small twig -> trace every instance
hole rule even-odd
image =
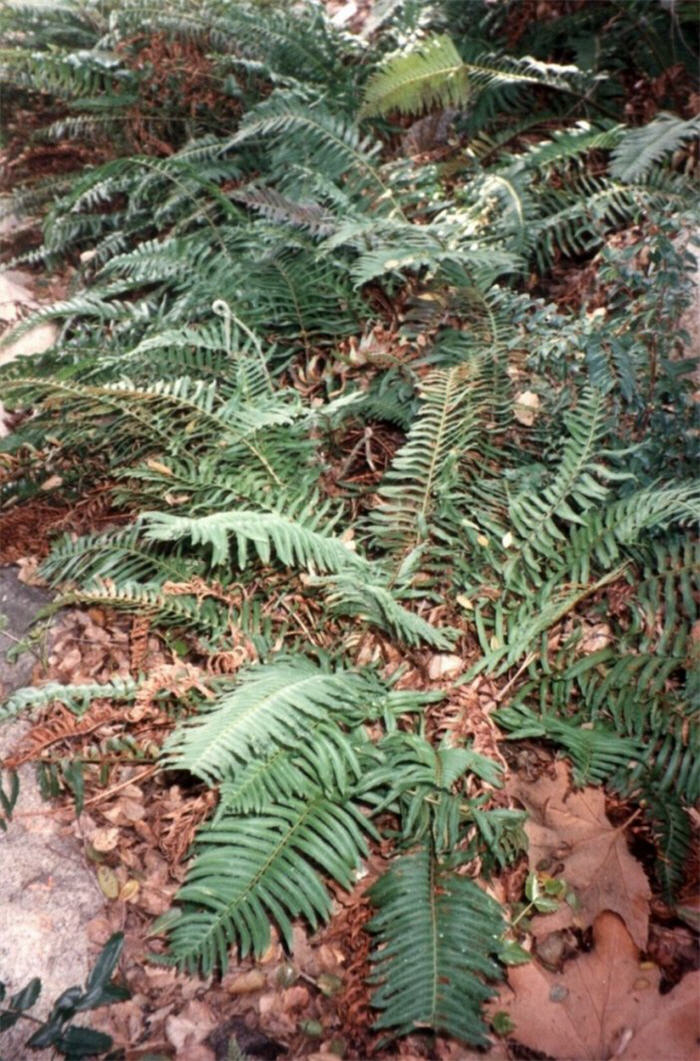
[[[94,804],[110,796],[131,784],[144,779],[156,773],[159,768],[157,765],[148,768],[140,773],[121,782],[97,794],[84,802],[84,807]]]
[[[531,652],[525,659],[516,672],[506,684],[494,697],[495,702],[500,702],[506,695],[525,669],[536,659],[539,653]]]

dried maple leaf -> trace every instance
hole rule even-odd
[[[562,974],[551,973],[535,962],[508,970],[508,986],[502,989],[496,1008],[506,1010],[515,1026],[513,1037],[520,1044],[562,1061],[572,1058],[582,1061],[619,1057],[626,1061],[644,1061],[663,1056],[664,1061],[687,1061],[698,1056],[700,972],[689,973],[669,994],[660,995],[658,989],[661,973],[657,967],[640,965],[639,952],[621,919],[611,912],[604,912],[596,918],[593,930],[594,949],[567,964]]]
[[[647,943],[650,892],[649,882],[640,864],[629,852],[622,828],[613,828],[605,814],[603,789],[588,786],[578,791],[572,791],[568,767],[562,762],[557,762],[554,778],[543,775],[532,783],[515,775],[508,781],[507,792],[525,805],[530,817],[525,827],[529,840],[529,860],[531,869],[545,870],[555,876],[563,877],[576,895],[580,907],[575,911],[565,903],[555,913],[533,919],[532,931],[536,938],[569,927],[589,927],[601,911],[612,910],[623,918],[637,946],[643,949]]]

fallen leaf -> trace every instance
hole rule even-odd
[[[98,852],[105,853],[113,850],[118,845],[120,833],[118,828],[113,827],[107,828],[98,828],[92,836],[91,841],[93,848]]]
[[[169,1016],[165,1022],[165,1034],[171,1045],[175,1047],[176,1051],[184,1057],[193,1057],[194,1053],[187,1054],[182,1051],[188,1050],[193,1051],[195,1046],[200,1046],[216,1025],[216,1021],[211,1010],[205,1003],[192,999],[179,1014]]]
[[[516,420],[525,426],[532,426],[535,420],[541,404],[538,395],[532,391],[526,390],[517,395],[515,399],[513,413]]]
[[[230,995],[238,995],[250,993],[264,989],[266,985],[266,979],[265,974],[260,970],[254,969],[247,972],[243,973],[234,977],[229,981],[223,984]]]
[[[428,675],[431,680],[451,679],[457,677],[464,670],[464,661],[461,656],[450,654],[435,654],[430,659],[428,666]]]
[[[136,900],[138,896],[140,888],[140,883],[134,879],[129,879],[120,889],[119,897],[120,901],[127,902],[132,902]]]
[[[97,868],[97,878],[99,886],[106,898],[111,899],[117,899],[120,891],[120,883],[114,871],[106,866],[102,865]]]
[[[536,962],[508,969],[508,987],[503,988],[493,1009],[506,1009],[515,1025],[513,1038],[523,1046],[558,1059],[573,1058],[582,1061],[621,1057],[626,1061],[644,1061],[663,1056],[664,1061],[687,1061],[698,1056],[700,972],[689,973],[669,994],[659,995],[659,968],[640,966],[639,951],[621,919],[615,913],[605,912],[597,916],[593,929],[594,949],[567,964],[562,974],[549,972]]]
[[[535,938],[570,927],[589,927],[601,911],[612,910],[623,918],[637,946],[643,949],[647,943],[648,930],[650,887],[642,866],[629,852],[623,830],[612,826],[605,814],[603,789],[590,786],[577,791],[572,790],[568,767],[562,762],[556,762],[554,779],[544,775],[531,783],[516,774],[507,784],[507,793],[521,802],[530,814],[525,826],[529,841],[529,862],[532,870],[539,870],[564,879],[577,897],[578,907],[575,911],[564,902],[556,912],[533,918],[531,929]]]

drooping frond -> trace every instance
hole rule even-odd
[[[420,616],[410,611],[399,602],[395,594],[385,585],[360,576],[359,572],[351,574],[340,574],[317,580],[326,590],[326,598],[331,608],[336,614],[354,616],[390,633],[399,640],[409,645],[428,644],[439,650],[446,651],[454,644],[455,631],[437,629]]]
[[[194,546],[203,545],[212,548],[212,563],[215,567],[227,563],[230,558],[230,538],[235,542],[237,565],[244,569],[248,560],[248,550],[252,546],[258,559],[264,563],[269,563],[273,554],[284,564],[290,566],[315,567],[322,571],[337,571],[355,567],[362,567],[365,562],[342,541],[314,528],[317,521],[307,512],[305,521],[290,518],[279,513],[238,510],[229,512],[217,512],[207,516],[195,517],[176,516],[165,512],[144,513],[145,538],[152,541],[175,541],[189,539]]]
[[[471,881],[438,863],[426,849],[399,858],[390,871],[371,888],[370,897],[379,910],[368,927],[377,936],[377,946],[372,954],[373,970],[371,980],[377,986],[371,1001],[382,1013],[374,1027],[402,1034],[421,1027],[452,1035],[477,1047],[489,1043],[480,1008],[493,992],[487,981],[499,979],[500,969],[496,961],[503,924],[500,907]]]
[[[665,157],[670,155],[689,141],[700,137],[700,116],[685,120],[669,113],[661,112],[650,122],[644,126],[626,130],[619,143],[612,152],[610,171],[613,178],[626,182],[635,182],[645,178],[654,165]]]
[[[331,898],[321,874],[330,876],[346,889],[367,850],[364,838],[365,819],[350,801],[331,800],[313,790],[306,799],[280,800],[258,815],[224,817],[200,830],[196,839],[196,857],[176,901],[185,905],[169,932],[173,960],[190,971],[200,969],[206,976],[216,968],[227,969],[229,948],[236,945],[242,958],[251,953],[260,958],[270,943],[270,921],[274,921],[287,945],[291,947],[292,921],[302,915],[313,928],[330,916]]]
[[[538,716],[521,704],[517,707],[504,708],[498,712],[498,720],[510,733],[512,739],[525,739],[543,735],[565,747],[574,764],[574,780],[577,785],[605,783],[618,768],[626,768],[643,754],[642,742],[618,736],[614,729],[601,726],[585,729],[553,716]]]

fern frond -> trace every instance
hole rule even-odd
[[[462,106],[468,101],[470,93],[468,70],[450,37],[443,35],[423,41],[410,51],[404,51],[388,60],[379,71],[374,74],[366,86],[363,104],[360,113],[361,117],[384,115],[394,111],[406,114],[418,114],[435,106]]]
[[[689,526],[700,519],[700,492],[693,482],[650,486],[598,508],[586,512],[581,525],[571,528],[568,543],[563,552],[562,566],[574,582],[587,583],[593,563],[604,569],[612,568],[629,548],[638,543],[646,531],[667,529],[675,524]],[[692,552],[693,547],[689,542],[688,547]]]
[[[673,114],[661,112],[650,122],[644,126],[627,130],[613,151],[610,164],[610,172],[613,178],[626,182],[636,182],[646,177],[654,165],[666,156],[670,155],[690,140],[697,140],[700,135],[700,116],[684,120]]]
[[[340,540],[315,529],[311,514],[306,512],[306,521],[295,520],[279,513],[238,510],[191,518],[163,512],[143,513],[145,539],[153,541],[177,541],[188,538],[194,545],[211,546],[213,567],[225,564],[230,560],[229,537],[236,543],[236,563],[244,569],[248,561],[248,550],[251,544],[260,562],[270,563],[273,551],[281,563],[289,566],[316,567],[323,571],[340,571],[344,569],[364,566],[366,562]]]
[[[452,1036],[476,1046],[486,1046],[489,1041],[480,1009],[493,992],[487,982],[501,977],[497,958],[503,925],[500,907],[469,879],[438,863],[426,849],[398,858],[391,870],[370,889],[370,897],[379,910],[367,927],[377,936],[377,946],[372,954],[373,971],[370,982],[377,986],[371,1001],[383,1013],[374,1025],[398,1035],[426,1027]]]
[[[687,865],[693,849],[693,832],[689,816],[679,799],[667,791],[660,794],[655,789],[653,773],[635,796],[644,799],[645,806],[645,817],[649,822],[657,852],[654,867],[656,875],[661,885],[665,899],[670,903],[674,902],[683,883]]]
[[[392,591],[382,584],[359,576],[344,574],[336,575],[323,579],[317,579],[316,583],[325,587],[327,600],[333,612],[340,615],[355,616],[393,635],[400,641],[409,645],[428,644],[441,651],[447,651],[453,646],[456,631],[438,629],[421,617],[401,605]]]
[[[195,595],[170,594],[159,584],[140,583],[129,580],[117,585],[110,579],[95,579],[82,588],[63,592],[54,601],[50,608],[54,611],[62,607],[74,605],[99,606],[148,615],[155,622],[187,628],[198,628],[213,636],[221,635],[227,627],[229,619],[228,609],[209,597],[199,601]]]
[[[462,57],[449,36],[441,35],[422,42],[412,49],[389,58],[384,66],[368,81],[360,116],[385,115],[395,110],[405,113],[418,114],[434,106],[464,106],[474,96],[486,90],[507,90],[524,84],[539,85],[570,92],[573,85],[581,81],[582,73],[575,67],[540,62],[530,57],[516,59],[510,56],[481,53],[466,60]]]
[[[186,906],[168,934],[172,957],[182,967],[208,975],[217,967],[226,970],[230,946],[236,945],[242,958],[251,952],[259,958],[270,944],[270,920],[275,922],[287,946],[292,947],[292,920],[303,915],[313,928],[330,917],[331,898],[319,872],[329,875],[344,888],[350,888],[354,872],[367,852],[364,834],[367,822],[351,802],[328,799],[313,790],[305,800],[295,799],[280,801],[260,815],[225,817],[199,830],[196,840],[196,856],[185,883],[175,898]]]
[[[577,785],[605,783],[619,768],[628,768],[644,756],[644,742],[620,736],[614,730],[602,726],[586,729],[550,715],[539,716],[522,704],[501,709],[497,713],[498,722],[509,731],[511,739],[524,739],[536,736],[544,736],[562,745],[570,756],[574,765],[573,779]]]
[[[316,235],[324,236],[334,231],[337,224],[334,217],[323,210],[319,204],[311,202],[302,203],[291,200],[273,188],[257,187],[251,186],[231,193],[231,198],[257,210],[262,215],[274,221],[305,229]]]
[[[567,540],[562,526],[582,524],[585,511],[605,500],[610,490],[603,480],[612,472],[600,463],[601,444],[608,430],[605,397],[589,390],[582,395],[578,407],[566,420],[569,437],[564,445],[560,465],[551,483],[541,491],[523,490],[512,500],[509,511],[509,522],[515,532],[513,546],[515,553],[510,555],[505,565],[505,576],[511,580],[520,562],[537,571],[544,558],[553,557]]]
[[[302,657],[292,663],[278,662],[249,671],[242,683],[212,706],[211,710],[198,716],[176,731],[164,745],[165,763],[185,769],[211,784],[226,777],[239,764],[275,748],[296,748],[305,738],[306,728],[330,720],[338,722],[363,714],[372,695],[368,679],[358,672],[347,671],[331,674],[321,671]]]
[[[184,560],[172,554],[168,556],[163,550],[159,555],[154,548],[143,542],[141,533],[137,525],[115,531],[82,536],[77,539],[68,534],[55,543],[49,556],[42,565],[42,575],[53,585],[71,580],[84,583],[92,579],[112,579],[117,583],[132,580],[142,582],[185,581],[194,574],[201,573],[203,565],[189,558]]]
[[[380,506],[371,513],[371,525],[376,539],[394,548],[407,550],[427,538],[430,532],[430,524],[441,490],[446,490],[457,461],[483,430],[481,418],[489,403],[489,396],[483,389],[485,363],[483,358],[445,370],[434,370],[423,379],[420,392],[423,403],[419,414],[412,426],[405,444],[399,451],[379,490]]]
[[[350,186],[359,191],[369,189],[401,213],[390,188],[384,181],[374,160],[380,149],[379,143],[368,136],[362,137],[356,127],[345,118],[334,114],[321,102],[307,103],[289,92],[279,91],[246,114],[237,133],[228,141],[227,148],[233,148],[258,138],[277,141],[284,137],[288,156],[295,143],[304,146],[295,152],[297,159],[309,161],[328,178],[338,181],[345,175],[350,179]]]
[[[57,682],[49,682],[41,686],[26,687],[13,692],[0,707],[0,722],[24,712],[29,712],[57,701],[65,705],[77,715],[82,715],[87,711],[94,700],[101,699],[131,701],[137,696],[140,682],[131,678],[114,678],[107,682],[79,683],[65,685]]]

